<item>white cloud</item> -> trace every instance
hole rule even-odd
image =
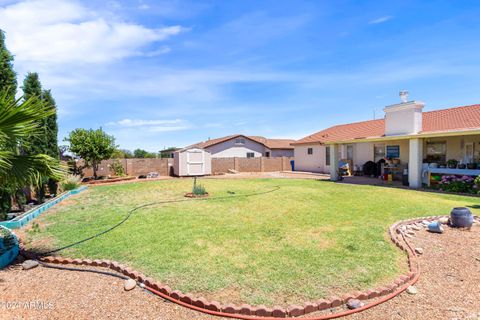
[[[384,16],[377,18],[370,21],[369,20],[369,24],[376,24],[383,23],[392,19],[393,19],[393,16]]]
[[[92,11],[75,0],[36,0],[22,2],[0,7],[0,28],[7,32],[7,44],[10,50],[15,54],[16,62],[21,63],[29,62],[59,65],[63,63],[100,63],[109,62],[136,55],[140,55],[145,47],[186,30],[180,26],[170,26],[154,29],[120,20],[110,14]],[[164,54],[166,49],[160,49]]]
[[[108,121],[107,126],[114,127],[121,130],[127,130],[129,131],[134,130],[136,131],[141,130],[154,133],[157,132],[167,132],[183,130],[189,129],[191,127],[187,121],[180,119],[150,119],[146,120],[140,119],[127,119],[129,118],[117,121],[109,122]]]
[[[180,119],[166,120],[148,120],[134,119],[130,119],[126,118],[128,119],[124,119],[114,122],[110,122],[106,124],[112,126],[116,125],[126,127],[136,127],[161,125],[165,125],[178,124],[183,122],[184,121]]]

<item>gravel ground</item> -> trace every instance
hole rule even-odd
[[[421,271],[420,279],[415,286],[419,290],[415,296],[404,293],[385,303],[361,313],[347,317],[346,320],[407,319],[480,319],[480,227],[477,223],[470,231],[463,231],[446,227],[444,234],[436,234],[430,233],[425,230],[419,231],[412,241],[415,247],[421,247],[424,251],[423,255],[419,256]]]
[[[20,266],[14,265],[5,270],[0,271],[0,319],[118,319],[122,318],[151,319],[220,319],[192,311],[167,302],[138,288],[128,292],[123,291],[123,281],[115,278],[95,274],[54,270],[40,267],[26,271],[21,270]],[[424,230],[418,232],[412,241],[415,246],[423,248],[424,252],[420,259],[422,273],[419,281],[416,285],[418,292],[415,296],[403,293],[390,301],[361,313],[343,318],[347,320],[414,319],[480,319],[480,226],[476,225],[470,232],[447,228],[444,234],[431,234]]]

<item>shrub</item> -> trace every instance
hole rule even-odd
[[[468,176],[444,175],[440,182],[440,189],[444,191],[452,192],[465,193],[475,193],[478,187],[474,182],[475,181],[472,177]]]
[[[475,187],[476,185],[476,190],[479,190],[479,191],[476,192],[480,194],[480,180],[480,176],[477,176],[474,181]]]
[[[81,177],[76,175],[72,175],[70,174],[66,176],[66,177],[61,183],[62,190],[65,191],[73,190],[79,187],[80,185]]]
[[[192,193],[193,194],[197,196],[202,196],[207,194],[206,190],[204,186],[200,184],[196,184],[193,186]]]
[[[116,176],[121,177],[125,176],[125,172],[123,166],[120,161],[119,159],[114,159],[112,163],[112,164],[109,165],[110,169],[113,173]]]

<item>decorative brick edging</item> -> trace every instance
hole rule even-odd
[[[334,296],[324,299],[306,302],[302,305],[292,305],[286,308],[280,306],[268,307],[263,305],[253,306],[246,304],[239,305],[231,304],[223,304],[217,301],[209,301],[203,297],[197,297],[191,294],[172,289],[168,286],[160,283],[118,262],[107,260],[75,259],[54,256],[41,257],[40,260],[46,263],[61,264],[68,264],[89,266],[109,268],[139,282],[176,300],[204,309],[226,313],[256,316],[268,316],[281,318],[289,316],[296,317],[316,311],[320,311],[341,306],[351,299],[367,300],[389,295],[398,291],[413,280],[420,272],[416,255],[406,238],[411,237],[411,233],[426,228],[426,222],[430,222],[446,216],[432,216],[428,217],[399,221],[390,226],[388,232],[391,239],[397,247],[407,253],[409,272],[400,276],[388,285],[364,291],[357,291],[340,296]],[[22,248],[20,253],[27,258],[39,258],[34,254]],[[474,218],[480,221],[478,217]]]

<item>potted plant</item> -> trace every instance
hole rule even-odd
[[[448,168],[453,169],[455,169],[457,167],[458,163],[459,162],[455,159],[449,159],[447,162],[447,164]]]
[[[466,164],[460,163],[459,165],[458,163],[458,167],[457,165],[458,169],[466,169]]]
[[[467,169],[473,170],[477,169],[477,163],[468,163],[467,165]]]

